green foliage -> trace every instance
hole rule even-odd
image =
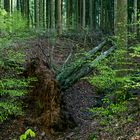
[[[138,66],[136,66],[133,64],[133,60],[132,56],[135,57],[139,57],[139,45],[136,45],[136,48],[135,46],[129,49],[133,49],[129,55],[130,56],[126,56],[127,52],[125,50],[119,49],[121,50],[116,50],[113,57],[106,59],[97,65],[95,74],[94,75],[87,78],[90,83],[96,87],[96,88],[99,92],[107,94],[110,93],[115,93],[121,96],[121,94],[123,95],[127,94],[129,89],[134,89],[138,87],[140,87],[140,84],[136,81],[139,81],[140,77],[140,76],[136,75],[138,76],[134,78],[134,73],[136,70],[139,74]],[[131,67],[135,68],[133,69],[129,68]]]
[[[7,13],[4,9],[0,9],[0,26],[1,24],[0,28],[0,32],[1,31],[4,33],[14,33],[18,35],[18,34],[22,34],[20,33],[18,32],[21,31],[19,32],[24,31],[27,26],[27,21],[23,18],[19,12],[14,12],[13,14],[9,15],[9,13]]]
[[[116,75],[115,71],[107,66],[99,66],[99,64],[97,68],[99,73],[97,73],[99,74],[92,77],[88,77],[90,78],[88,79],[90,83],[100,90],[103,91],[104,91],[109,88],[111,88],[111,87],[115,82],[115,73]]]
[[[140,44],[138,44],[130,48],[131,49],[134,51],[130,54],[132,57],[140,57]]]
[[[92,133],[88,136],[88,140],[97,140],[96,135],[97,134]]]
[[[132,114],[129,113],[129,110],[128,105],[131,100],[132,102],[134,98],[132,93],[131,92],[131,91],[140,87],[139,80],[140,82],[139,68],[138,64],[133,63],[133,61],[139,57],[140,48],[139,50],[139,43],[138,45],[130,47],[131,54],[123,50],[117,50],[113,57],[112,57],[107,60],[105,60],[99,64],[98,65],[94,74],[88,78],[88,81],[93,85],[94,85],[99,93],[104,93],[104,97],[101,101],[101,102],[100,106],[92,108],[88,110],[93,113],[93,116],[96,121],[102,126],[102,131],[104,131],[108,133],[112,133],[112,135],[123,132],[123,127],[126,123],[130,123],[135,119]],[[127,58],[126,56],[127,53]]]
[[[102,107],[94,108],[89,109],[90,112],[95,113],[95,116],[102,117],[104,117],[104,121],[107,122],[108,122],[109,117],[111,120],[113,117],[113,115],[120,114],[126,111],[127,111],[126,105],[125,101],[124,103],[115,103],[117,104],[111,103],[112,101],[108,99],[110,98],[105,97],[102,101]],[[102,124],[102,121],[101,122]]]
[[[30,129],[26,130],[26,132],[20,136],[20,140],[27,140],[30,135],[31,138],[35,138],[36,135],[35,132]]]
[[[121,130],[123,133],[124,129],[123,131],[123,127],[127,122],[127,124],[133,122],[134,118],[130,113],[129,115],[129,111],[127,106],[128,102],[127,101],[119,103],[112,103],[112,99],[110,99],[107,97],[105,97],[102,101],[102,105],[101,107],[93,108],[89,109],[89,111],[93,113],[93,116],[96,121],[96,123],[97,121],[102,128],[101,127],[101,131],[103,131],[109,133],[115,136],[113,136],[114,138],[117,133],[121,133]],[[120,130],[119,131],[119,132],[116,131]]]
[[[1,72],[0,79],[0,122],[6,120],[9,115],[15,115],[15,116],[24,114],[23,113],[22,111],[20,97],[24,95],[27,91],[29,80],[26,79],[20,75],[23,71],[23,67],[24,57],[22,50],[17,48],[13,45],[16,41],[16,37],[21,37],[20,35],[26,27],[26,21],[21,17],[20,13],[16,12],[10,15],[4,10],[0,9],[0,58],[0,74]]]

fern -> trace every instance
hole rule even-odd
[[[0,122],[4,121],[5,120],[11,115],[15,115],[15,116],[23,114],[22,109],[22,102],[18,99],[21,99],[19,97],[23,96],[27,91],[29,80],[22,77],[20,75],[24,69],[22,65],[24,62],[24,56],[21,49],[21,51],[20,51],[16,49],[16,50],[13,49],[12,44],[17,40],[15,39],[21,37],[26,27],[26,21],[22,18],[21,14],[17,12],[10,15],[4,10],[0,9],[0,58],[0,107]]]

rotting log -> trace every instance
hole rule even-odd
[[[61,70],[61,72],[56,76],[56,80],[57,80],[62,90],[64,90],[68,88],[70,86],[75,82],[81,78],[85,76],[92,71],[95,66],[96,68],[97,63],[106,57],[113,51],[115,47],[112,47],[110,48],[106,51],[102,53],[93,60],[90,59],[95,55],[95,53],[98,51],[106,44],[106,41],[105,41],[103,42],[93,49],[86,54],[85,57],[81,58],[78,60],[77,60],[71,64],[70,63],[70,67],[67,67]]]
[[[70,75],[76,71],[79,71],[77,70],[81,68],[81,66],[82,66],[88,61],[90,60],[92,56],[106,44],[106,41],[104,41],[101,43],[96,47],[91,50],[87,53],[86,54],[85,56],[79,59],[72,63],[67,67],[62,67],[61,72],[57,75],[56,79],[61,83],[61,79],[65,79],[70,76]]]

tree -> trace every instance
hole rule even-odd
[[[35,0],[34,4],[35,14],[35,26],[38,30],[39,28],[39,0]]]
[[[89,9],[90,13],[89,11],[90,22],[89,20],[90,30],[94,29],[93,28],[93,0],[90,0],[90,2],[89,7],[90,5]]]
[[[55,2],[56,1],[52,0],[50,2],[50,9],[51,7],[50,12],[50,25],[51,29],[54,29],[55,25]]]
[[[43,4],[43,0],[39,0],[39,26],[42,30],[43,26],[43,20],[44,16],[42,15],[44,14],[43,11],[43,7],[44,9]]]
[[[63,1],[59,0],[58,0],[58,4],[57,9],[58,7],[57,11],[58,10],[57,12],[58,16],[58,20],[57,24],[58,28],[57,27],[58,35],[59,37],[62,33],[62,23],[61,10],[62,7],[61,6],[62,3],[61,2]]]
[[[20,0],[17,0],[17,4],[16,7],[19,12],[21,8],[20,5]]]
[[[86,11],[86,5],[85,0],[83,0],[83,12],[82,19],[82,23],[83,29],[85,27],[85,23]]]
[[[137,34],[137,13],[138,15],[137,11],[138,9],[137,8],[138,4],[137,6],[138,1],[136,0],[134,0],[134,22],[133,31],[136,36]]]
[[[115,27],[114,32],[115,30],[115,35],[117,36],[120,47],[126,47],[127,45],[127,16],[128,18],[127,13],[127,0],[116,0],[114,1],[115,17],[114,19],[115,23]]]
[[[5,0],[4,3],[4,9],[8,12],[10,12],[10,0]]]

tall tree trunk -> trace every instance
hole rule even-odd
[[[43,8],[44,10],[43,4],[43,0],[39,0],[39,26],[42,30],[43,26],[43,19],[44,15]]]
[[[133,31],[136,36],[137,34],[137,15],[138,13],[137,12],[138,8],[137,10],[137,5],[138,1],[136,0],[134,0],[134,22]]]
[[[127,46],[127,0],[115,0],[114,6],[115,8],[114,7],[115,11],[115,20],[114,18],[115,24],[115,33],[118,39],[119,46],[122,47],[122,48]]]
[[[47,2],[46,0],[43,0],[43,28],[46,29],[46,18],[47,10],[46,6]]]
[[[51,29],[54,29],[55,23],[55,2],[56,1],[52,0],[51,1],[50,5],[51,3],[50,7],[51,5],[51,10],[50,13],[51,11],[50,16],[50,25]]]
[[[89,10],[90,23],[89,21],[90,27],[91,32],[93,28],[93,0],[90,0],[90,5],[89,3],[90,9],[89,7],[90,12]]]
[[[10,10],[11,8],[11,13],[14,12],[14,1],[13,0],[9,1],[11,2],[10,6],[11,4]]]
[[[82,6],[81,8],[82,3],[81,5],[81,0],[77,0],[77,30],[80,31],[81,27],[82,24],[80,23],[82,22],[81,19],[82,18],[81,13],[82,9],[81,11]]]
[[[17,6],[16,6],[18,11],[22,10],[21,9],[20,4],[20,0],[17,0]]]
[[[38,30],[39,28],[39,0],[35,0],[34,4],[35,12],[35,26]]]
[[[86,10],[86,5],[85,0],[83,0],[83,10],[82,21],[82,25],[84,29],[85,27],[85,22]]]
[[[62,33],[62,19],[61,15],[62,11],[61,13],[62,8],[61,10],[62,6],[62,3],[61,2],[63,1],[59,0],[58,1],[58,10],[57,8],[58,12],[57,10],[58,18],[58,23],[57,21],[58,30],[57,28],[58,34],[59,37]]]
[[[4,3],[4,9],[8,12],[10,12],[10,0],[5,0]]]
[[[72,0],[67,0],[66,5],[66,23],[67,29],[70,29],[72,25]]]
[[[29,24],[29,19],[30,21],[29,16],[29,10],[30,12],[29,5],[29,0],[24,0],[25,2],[24,8],[24,12],[25,14],[24,15],[28,21],[28,26]]]
[[[100,15],[101,13],[100,18],[100,27],[103,32],[105,29],[105,19],[106,15],[105,14],[106,9],[105,6],[106,2],[107,1],[101,0],[101,10]]]

